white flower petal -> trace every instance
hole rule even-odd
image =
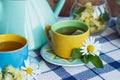
[[[96,44],[95,50],[100,51],[101,49],[101,48],[98,44],[98,47]]]
[[[94,44],[95,42],[95,38],[91,37],[93,42]]]
[[[99,54],[101,53],[96,53],[97,56],[101,55]]]
[[[22,66],[21,68],[22,70],[26,70],[26,68]]]
[[[29,59],[27,59],[27,64],[30,66],[31,65]]]
[[[84,41],[83,45],[85,46],[86,44]]]
[[[89,53],[94,56],[96,55],[93,53]]]
[[[30,66],[29,65],[28,60],[24,60],[25,66],[26,67]]]
[[[85,43],[89,43],[89,39],[88,38],[85,42]]]
[[[97,42],[94,43],[96,44],[100,44],[98,40]]]
[[[92,38],[92,42],[94,45],[95,41],[95,38]]]
[[[82,55],[85,55],[87,53],[82,53]]]
[[[80,48],[84,50],[85,48],[86,47],[82,47]]]
[[[95,53],[98,57],[100,53],[100,51],[95,51]]]

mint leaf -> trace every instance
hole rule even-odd
[[[76,59],[74,58],[80,58],[82,55],[82,53],[81,53],[79,48],[74,48],[72,51],[72,58]]]
[[[100,58],[96,55],[91,57],[93,59],[90,59],[90,60],[95,67],[98,68],[103,68],[103,64]]]
[[[100,17],[105,21],[108,21],[110,19],[109,15],[105,10],[105,14],[104,12]]]
[[[83,61],[86,65],[89,61],[89,55],[84,55],[83,60]]]
[[[101,14],[100,13],[100,18],[104,20],[104,21],[108,21],[110,19],[109,15],[105,9],[104,8],[104,12],[103,14],[100,8],[101,7],[98,7],[98,11],[99,10]]]
[[[93,58],[94,56],[90,54],[89,57],[89,59],[90,61],[94,59]]]
[[[93,55],[84,55],[83,59],[85,64],[86,64],[93,59]]]
[[[72,14],[74,20],[81,12],[82,12],[87,8],[85,7],[80,7],[80,8],[75,10]]]

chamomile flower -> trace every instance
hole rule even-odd
[[[17,69],[18,68],[14,68],[12,65],[10,65],[5,68],[3,76],[4,76],[2,80],[25,80],[26,73],[25,72],[25,71]],[[0,80],[1,80],[1,79],[0,78]]]
[[[31,64],[28,59],[24,61],[25,65],[25,67],[22,66],[21,69],[25,71],[26,71],[27,75],[27,80],[34,80],[32,79],[37,80],[38,80],[36,76],[39,74],[40,74],[40,69],[39,71],[38,66],[37,68],[35,64]]]
[[[89,37],[91,38],[86,39],[86,41],[82,44],[85,46],[81,47],[82,50],[80,51],[84,54],[81,55],[89,55],[90,54],[94,56],[96,55],[99,56],[101,48],[100,49],[101,43],[100,45],[99,41],[95,42],[95,38]]]

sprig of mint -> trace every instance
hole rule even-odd
[[[79,58],[86,64],[90,62],[97,68],[103,68],[103,64],[100,58],[98,57],[100,56],[95,55],[95,56],[90,54],[88,55],[82,55],[82,52],[79,52],[82,50],[79,48],[74,48],[72,51],[72,58],[77,59],[75,58]]]

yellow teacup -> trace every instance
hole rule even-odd
[[[46,35],[47,37],[50,41],[52,45],[52,47],[56,55],[63,58],[73,58],[71,57],[72,51],[72,49],[75,48],[81,48],[79,47],[83,46],[83,42],[84,42],[87,37],[88,39],[90,32],[89,34],[89,29],[88,25],[85,24],[85,23],[75,20],[63,20],[65,21],[61,21],[56,23],[51,26],[47,25],[49,26],[46,26]],[[48,32],[51,31],[50,33]]]

